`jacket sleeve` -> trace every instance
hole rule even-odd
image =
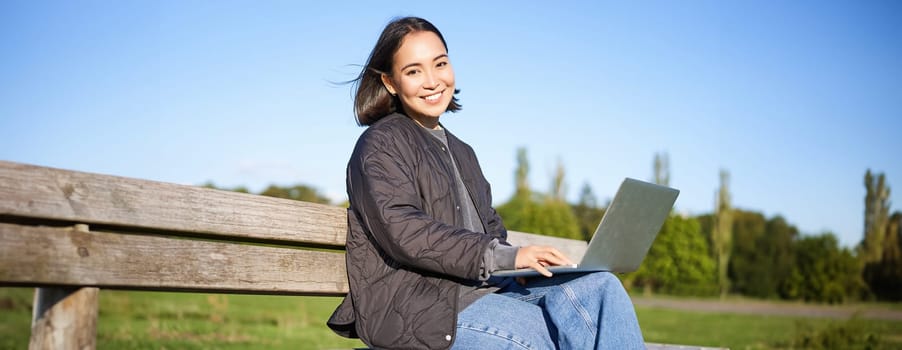
[[[499,239],[500,244],[508,246],[512,245],[507,241],[507,231],[503,224],[503,222],[501,218],[493,207],[489,207],[489,212],[490,214],[487,219],[487,231]]]
[[[469,154],[475,166],[476,173],[484,191],[482,195],[486,202],[485,205],[486,209],[483,213],[487,212],[486,219],[486,232],[499,239],[500,244],[503,245],[510,246],[507,240],[507,231],[500,216],[497,212],[494,207],[491,206],[492,202],[491,186],[489,184],[481,170],[481,167],[472,149],[468,147]]]
[[[363,224],[377,244],[392,260],[411,268],[473,280],[478,279],[480,274],[480,264],[483,254],[492,240],[491,236],[448,225],[435,220],[423,211],[423,204],[417,189],[418,184],[410,166],[400,155],[387,153],[384,149],[364,146],[356,151],[349,165],[348,173],[351,192],[351,206],[360,212]]]

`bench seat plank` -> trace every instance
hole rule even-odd
[[[195,291],[236,293],[299,295],[345,295],[348,288],[343,252],[315,251],[265,246],[104,232],[83,232],[68,228],[40,227],[0,224],[0,280],[2,284],[38,286],[62,285],[170,291]]]

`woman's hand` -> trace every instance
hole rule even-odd
[[[516,256],[515,265],[516,268],[532,268],[536,270],[542,275],[546,277],[551,277],[552,273],[545,268],[546,266],[571,265],[574,263],[557,249],[549,246],[525,246],[519,248]]]

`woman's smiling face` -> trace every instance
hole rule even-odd
[[[390,93],[395,94],[399,97],[405,113],[410,117],[424,125],[437,125],[438,117],[446,111],[453,97],[455,88],[454,73],[443,42],[435,33],[427,31],[419,31],[408,34],[403,40],[399,48],[393,57],[393,64],[390,75],[382,74],[383,83]]]

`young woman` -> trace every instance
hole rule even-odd
[[[553,246],[510,246],[503,223],[491,205],[491,192],[472,149],[442,126],[439,119],[442,114],[460,110],[454,73],[443,36],[432,24],[422,18],[408,17],[394,20],[385,27],[356,82],[355,111],[359,124],[368,126],[358,140],[347,168],[348,215],[347,262],[350,292],[327,323],[339,335],[360,338],[370,347],[396,349],[540,349],[645,348],[631,301],[617,278],[609,273],[573,274],[553,276],[543,267],[572,263]],[[533,267],[545,276],[524,281],[490,276],[494,270]]]

